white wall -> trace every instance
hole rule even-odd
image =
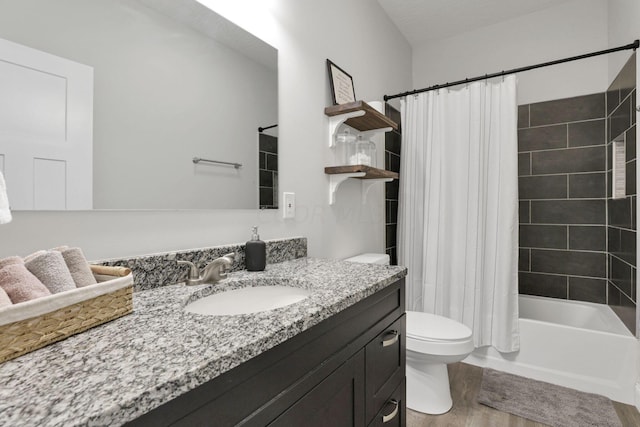
[[[296,192],[297,215],[294,220],[281,220],[281,211],[233,210],[194,211],[14,212],[14,222],[0,227],[0,256],[23,255],[35,250],[65,244],[82,246],[90,259],[131,255],[246,241],[250,236],[250,225],[258,224],[262,239],[297,236],[309,237],[309,255],[323,257],[344,257],[365,251],[382,251],[384,247],[384,213],[382,201],[382,185],[362,206],[359,182],[347,182],[339,191],[336,206],[328,205],[328,179],[322,169],[332,161],[332,154],[327,146],[324,107],[331,103],[325,61],[328,57],[353,76],[357,98],[366,100],[381,99],[384,94],[402,91],[411,86],[411,52],[408,44],[375,2],[368,0],[305,2],[297,0],[240,0],[231,2],[223,0],[202,0],[215,10],[279,49],[279,146],[281,150],[279,181],[280,190]]]
[[[417,88],[540,63],[577,55],[607,48],[607,0],[576,0],[571,2],[445,39],[432,41],[413,49],[413,87]],[[518,103],[523,104],[606,91],[607,57],[594,58],[521,73],[518,76]]]
[[[98,2],[79,0],[14,0],[0,3],[0,37],[93,67],[95,76],[94,95],[94,209],[133,209],[204,208],[224,207],[251,208],[258,206],[257,127],[277,122],[277,72],[207,37],[203,34],[137,2],[129,0]],[[191,160],[193,156],[242,163],[242,169],[207,165],[194,166]]]
[[[630,44],[635,40],[640,38],[640,1],[636,0],[608,0],[608,8],[607,12],[608,24],[608,37],[609,47],[615,47]],[[608,63],[608,83],[610,84],[615,78],[631,55],[633,51],[625,51],[607,55]]]

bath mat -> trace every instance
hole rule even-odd
[[[602,396],[578,391],[564,387],[485,368],[478,397],[478,402],[490,407],[554,427],[584,427],[588,426],[607,427],[623,427],[610,400]]]

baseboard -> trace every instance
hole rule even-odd
[[[635,390],[635,406],[640,412],[640,383],[636,383]]]

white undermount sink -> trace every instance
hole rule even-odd
[[[255,313],[274,309],[287,306],[303,300],[310,295],[309,291],[301,288],[288,286],[276,285],[269,286],[250,286],[226,291],[207,296],[196,300],[185,306],[185,311],[198,314],[209,315],[234,315]]]

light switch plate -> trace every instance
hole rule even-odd
[[[283,218],[287,219],[295,217],[295,193],[291,192],[283,192]]]

